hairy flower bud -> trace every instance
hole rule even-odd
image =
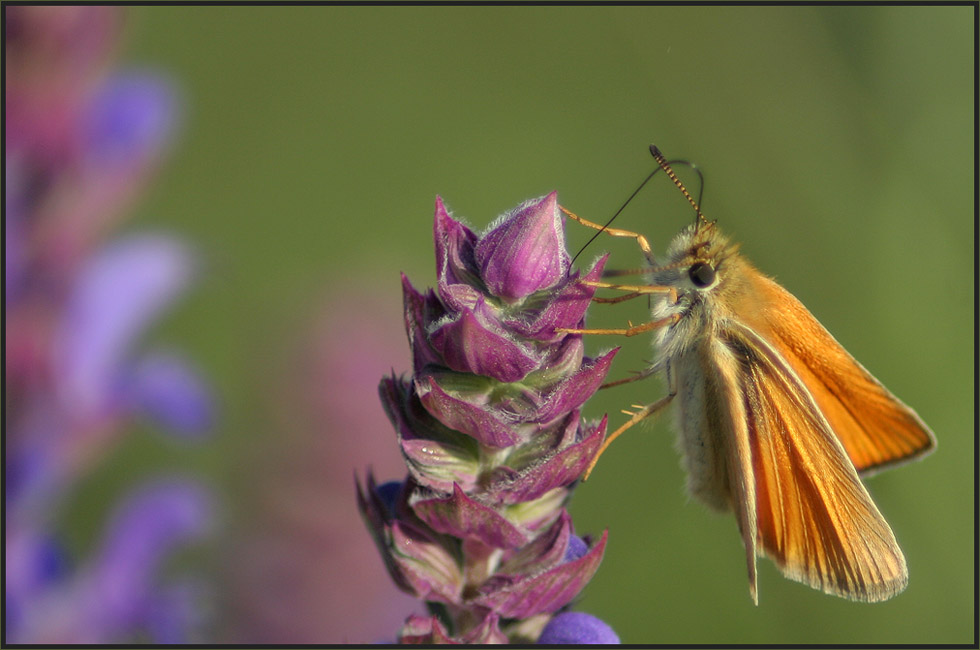
[[[608,538],[605,533],[595,542],[575,536],[566,505],[572,487],[597,452],[605,435],[606,421],[583,423],[578,409],[604,380],[616,349],[592,359],[585,356],[581,337],[555,330],[580,327],[595,290],[580,281],[600,279],[605,257],[583,275],[571,271],[556,193],[526,202],[499,218],[480,236],[452,217],[438,198],[435,213],[437,289],[420,292],[403,276],[404,318],[413,358],[413,376],[382,378],[379,391],[410,473],[403,484],[377,486],[372,476],[357,486],[359,507],[397,586],[426,601],[433,616],[410,616],[401,632],[400,642],[442,643],[533,642],[550,619],[569,605],[597,570]]]

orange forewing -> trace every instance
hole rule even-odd
[[[892,394],[852,357],[792,294],[754,269],[748,268],[746,274],[762,307],[747,321],[789,364],[810,393],[858,471],[866,474],[925,455],[935,447],[935,436],[917,414]]]
[[[743,466],[746,447],[752,471],[737,480],[753,483],[735,491],[755,500],[755,516],[739,522],[747,549],[760,547],[761,553],[769,556],[786,576],[826,592],[851,599],[874,602],[886,599],[903,590],[908,581],[904,557],[892,532],[865,489],[845,451],[802,382],[785,360],[759,335],[747,327],[734,325],[723,334],[724,342],[741,364],[738,391],[743,402],[737,410],[745,416],[734,420],[734,451],[743,458],[732,458],[732,462]],[[755,572],[750,559],[750,583]]]

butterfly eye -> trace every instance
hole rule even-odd
[[[692,265],[689,269],[688,273],[691,280],[694,285],[701,288],[710,286],[715,281],[715,271],[713,267],[705,263],[699,262]]]

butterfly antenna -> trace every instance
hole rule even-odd
[[[680,188],[684,195],[696,210],[696,220],[707,222],[699,208],[704,188],[704,176],[696,164],[683,160],[666,161],[660,151],[655,145],[651,145],[650,150],[659,166],[648,175],[606,223],[580,248],[571,261],[572,264],[592,242],[601,235],[652,178],[659,171],[664,170],[675,184]],[[671,164],[684,164],[691,168],[699,177],[700,183],[697,202],[695,202],[671,168]]]
[[[640,191],[661,168],[657,168],[647,176],[607,222],[585,243],[571,260],[572,264],[582,252],[604,231],[627,206]]]
[[[699,204],[703,191],[704,183],[704,179],[700,170],[697,166],[685,161],[671,161],[674,163],[678,163],[688,164],[693,170],[697,172],[701,182],[701,188],[699,192],[698,201],[695,201],[683,184],[670,167],[672,163],[667,161],[656,145],[650,145],[650,151],[657,162],[660,169],[663,169],[670,179],[680,190],[696,212],[695,223],[699,222],[708,225],[708,223],[700,209]]]

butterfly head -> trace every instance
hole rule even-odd
[[[730,244],[728,238],[721,234],[713,221],[709,222],[702,218],[684,229],[674,238],[667,251],[664,264],[651,269],[653,283],[662,286],[669,286],[675,288],[679,296],[700,300],[722,288],[726,283],[728,273],[737,260],[737,245]]]

